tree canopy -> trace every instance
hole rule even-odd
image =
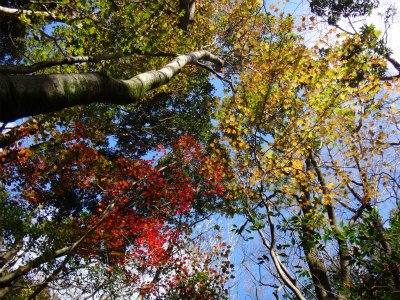
[[[399,134],[398,75],[388,74],[388,66],[400,73],[400,65],[372,23],[346,31],[338,24],[340,19],[368,15],[379,3],[375,1],[309,1],[312,14],[296,18],[279,10],[280,3],[241,0],[79,1],[58,1],[0,1],[0,122],[0,298],[9,299],[235,299],[230,286],[254,284],[257,298],[262,287],[268,287],[268,298],[332,300],[357,299],[394,299],[400,291]],[[231,261],[234,250],[218,224],[200,230],[199,224],[220,215],[235,223],[231,229],[249,248],[258,246],[236,267]],[[326,20],[332,27],[313,42],[304,40],[307,33],[318,31],[318,20]],[[248,283],[235,282],[235,268],[248,271]],[[215,97],[215,89],[224,89],[225,97]]]

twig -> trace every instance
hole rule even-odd
[[[90,228],[82,237],[69,248],[66,256],[59,266],[59,267],[54,270],[51,275],[47,277],[37,289],[30,295],[29,300],[35,299],[38,294],[47,286],[65,266],[72,256],[74,251],[90,234],[94,232],[94,231],[105,219],[112,210],[116,207],[117,203],[121,196],[117,196],[110,202],[104,211],[100,218],[95,225]],[[170,164],[159,169],[145,176],[139,180],[132,183],[132,186],[134,186],[143,180],[147,178],[155,173],[160,172],[165,169],[172,165]]]
[[[228,83],[233,93],[235,92],[235,90],[232,82],[223,77],[216,72],[215,70],[208,66],[202,63],[198,62],[195,64],[197,65],[216,75],[216,77],[225,82]]]

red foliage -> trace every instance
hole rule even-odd
[[[54,215],[47,220],[53,220],[69,242],[77,241],[90,227],[97,226],[95,231],[78,247],[76,254],[83,256],[96,256],[100,258],[107,254],[107,261],[112,264],[124,262],[126,258],[135,258],[147,267],[156,266],[170,258],[171,254],[167,250],[167,245],[178,243],[181,230],[170,222],[189,210],[196,196],[210,194],[222,194],[225,190],[221,183],[223,169],[203,153],[202,147],[189,136],[183,136],[173,143],[170,154],[161,144],[157,150],[157,160],[132,159],[130,155],[108,156],[94,146],[81,124],[77,123],[74,129],[62,132],[54,130],[50,136],[35,134],[31,136],[27,133],[18,141],[0,153],[0,177],[10,193],[22,205],[34,206],[41,205],[48,208]],[[199,176],[208,181],[206,187],[201,191],[192,176]],[[115,207],[101,220],[110,203],[116,203]]]

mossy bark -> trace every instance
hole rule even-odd
[[[0,122],[9,122],[24,117],[56,111],[68,107],[96,102],[118,104],[127,104],[134,103],[140,100],[146,92],[163,85],[169,82],[185,65],[197,63],[200,60],[207,60],[219,65],[223,64],[222,60],[208,52],[204,50],[178,56],[172,61],[161,69],[147,72],[138,75],[128,80],[117,79],[97,73],[69,74],[25,75],[0,75]]]

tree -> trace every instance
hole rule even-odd
[[[0,54],[0,63],[12,63],[12,59],[15,58],[19,59],[21,58],[26,47],[25,43],[25,39],[27,31],[27,27],[12,16],[4,15],[0,22],[0,39],[1,43]],[[0,5],[14,5],[18,4],[19,7],[25,7],[26,5],[25,1],[12,1],[4,0],[0,2]]]
[[[37,142],[28,148],[17,145],[4,148],[2,156],[1,178],[11,194],[2,202],[3,273],[0,279],[2,297],[25,286],[17,281],[32,272],[39,274],[51,274],[33,290],[32,299],[49,283],[57,279],[60,272],[67,274],[85,262],[81,259],[89,258],[100,261],[104,265],[114,264],[121,265],[121,271],[127,276],[138,269],[147,267],[149,272],[156,266],[171,258],[166,245],[175,245],[179,240],[183,225],[196,218],[195,214],[187,212],[195,198],[207,198],[209,202],[215,193],[223,193],[224,188],[218,182],[218,172],[223,170],[201,153],[201,148],[190,136],[184,136],[172,143],[172,151],[167,157],[148,161],[116,153],[92,145],[100,142],[84,129],[80,123],[73,128],[59,133],[54,128],[49,141],[42,131],[30,136]],[[199,187],[199,181],[193,182],[188,174],[195,174],[207,181],[207,186]],[[137,268],[124,264],[128,257],[136,262]],[[158,152],[163,153],[164,149],[159,145]],[[50,157],[49,152],[57,153]]]
[[[362,46],[359,44],[352,49],[346,56],[355,57],[363,52],[367,49],[372,52],[386,58],[386,59],[398,73],[400,70],[400,64],[393,56],[393,52],[388,45],[388,31],[392,24],[392,21],[397,12],[396,6],[393,4],[387,6],[384,12],[378,14],[382,20],[383,26],[379,26],[383,32],[379,32],[376,28],[376,24],[370,24],[369,18],[374,10],[379,7],[381,1],[321,1],[318,0],[309,2],[311,11],[324,22],[356,38],[360,38],[362,42]],[[342,59],[348,59],[345,55]],[[384,79],[391,79],[389,76]],[[383,74],[381,74],[380,78],[383,78]]]
[[[125,96],[127,101],[122,109],[108,105],[95,105],[72,108],[59,113],[36,116],[8,131],[6,122],[2,125],[1,179],[10,195],[3,201],[2,220],[2,275],[0,279],[1,296],[7,297],[29,287],[27,296],[34,298],[47,286],[61,280],[67,282],[81,269],[97,263],[106,270],[116,264],[123,277],[132,276],[129,282],[136,285],[135,293],[141,291],[146,283],[133,275],[140,269],[148,276],[157,274],[157,266],[173,259],[176,253],[167,251],[169,246],[179,247],[184,240],[185,226],[207,213],[207,209],[217,204],[217,195],[225,192],[220,183],[224,169],[206,156],[209,142],[213,135],[207,130],[210,126],[209,112],[213,97],[204,73],[193,67],[186,68],[191,80],[182,81],[183,75],[175,76],[188,63],[200,65],[207,70],[211,67],[200,64],[199,59],[208,58],[220,65],[223,61],[205,50],[179,55],[195,49],[198,38],[203,42],[210,41],[208,26],[198,26],[205,32],[193,39],[177,28],[181,12],[174,1],[138,4],[121,1],[103,2],[96,3],[65,2],[61,3],[34,3],[22,10],[3,6],[0,11],[28,27],[27,49],[22,59],[16,56],[10,58],[16,65],[4,65],[2,71],[5,87],[2,91],[1,121],[8,122],[24,116],[51,112],[76,105],[70,96],[83,87],[82,83],[69,85],[58,81],[61,77],[89,79],[93,85],[77,97],[88,103],[105,99],[109,102],[122,103]],[[13,85],[22,80],[24,76],[31,87],[42,85],[37,100],[30,90],[21,104],[25,111],[21,113],[18,104],[7,105],[18,97],[8,97],[3,92],[22,90]],[[204,14],[197,24],[212,22],[206,18],[212,7],[199,5],[197,10]],[[198,123],[188,125],[185,108],[199,115]],[[170,87],[157,90],[145,96],[144,92],[149,91],[169,81],[174,75],[177,79]],[[175,128],[145,128],[166,119]],[[158,110],[152,111],[153,106],[137,102],[142,98],[158,101]],[[174,60],[159,71],[143,72],[166,62],[165,58]],[[118,95],[133,82],[141,89],[132,88],[123,98]],[[147,137],[150,131],[159,136],[164,146]],[[187,288],[192,281],[181,283],[176,279],[169,287],[180,286]],[[147,115],[152,118],[139,118],[133,128],[129,122],[131,117]],[[158,158],[147,159],[142,158],[155,150],[159,153]],[[116,80],[110,76],[133,77],[133,81]],[[107,82],[111,82],[110,96],[104,98]],[[54,104],[61,90],[65,92],[60,104]],[[136,143],[127,143],[129,134],[135,135]],[[222,277],[209,276],[215,286]],[[151,23],[143,27],[142,19],[152,19]],[[196,82],[196,95],[188,89],[195,84],[190,81]],[[183,94],[193,101],[189,104],[183,102]],[[44,74],[61,70],[70,74]],[[180,42],[170,39],[177,34],[182,37]],[[119,66],[108,63],[109,58],[115,60]],[[43,105],[36,101],[44,101],[49,94],[48,102]],[[110,136],[114,136],[117,144],[109,141]],[[205,285],[209,280],[203,277],[201,285]],[[77,74],[79,70],[93,73]],[[128,260],[136,261],[134,265],[129,265]],[[42,74],[18,75],[33,72]],[[198,142],[194,141],[190,134],[196,136]],[[95,96],[90,101],[88,92]],[[172,267],[164,273],[173,272]],[[33,283],[24,279],[33,278]]]
[[[37,72],[45,68],[51,71],[57,66],[71,65],[66,71],[99,71],[103,74],[94,73],[88,74],[55,74],[27,76],[21,75],[3,75],[1,91],[1,121],[8,122],[21,117],[50,112],[67,107],[99,101],[120,104],[136,103],[148,91],[166,83],[186,65],[199,63],[201,59],[210,60],[221,68],[224,61],[205,50],[193,52],[198,41],[177,28],[180,12],[174,2],[164,1],[151,4],[146,2],[137,6],[122,1],[115,6],[115,2],[86,4],[67,1],[50,8],[43,4],[32,4],[30,10],[23,10],[2,8],[1,13],[19,18],[22,24],[27,24],[30,29],[26,56],[21,62],[37,62],[28,67],[21,65],[3,65],[1,73],[21,74]],[[214,35],[207,25],[213,21],[205,19],[211,8],[204,5],[198,8],[203,10],[204,15],[194,26],[194,30],[204,31],[195,36],[201,39],[209,35],[208,41],[202,40],[203,44],[212,43],[210,38]],[[113,79],[110,75],[118,75],[127,78],[131,74],[140,73],[147,68],[153,69],[162,57],[177,57],[159,71],[153,71],[140,74],[126,81]],[[117,60],[126,67],[106,66],[110,60]],[[148,26],[141,26],[140,18],[151,20]],[[52,26],[52,33],[47,33],[49,24]],[[181,37],[178,42],[174,37],[176,33]],[[86,67],[77,65],[77,63],[86,63]],[[178,53],[187,53],[188,50],[194,53],[178,55]],[[98,64],[97,69],[89,65]],[[155,50],[162,47],[163,51]],[[120,40],[116,45],[115,39]],[[123,10],[117,8],[124,6]],[[153,61],[148,57],[154,57]]]
[[[26,278],[36,280],[30,297],[34,298],[49,284],[75,282],[80,270],[94,268],[110,295],[128,283],[136,287],[128,293],[148,297],[170,298],[223,297],[219,292],[226,282],[227,261],[215,272],[193,260],[190,268],[183,261],[189,252],[181,245],[191,237],[184,229],[212,212],[244,215],[247,221],[236,229],[237,234],[256,233],[265,249],[258,257],[260,267],[268,265],[275,283],[265,282],[271,278],[254,277],[260,285],[274,285],[276,298],[329,300],[364,298],[366,290],[378,298],[392,298],[400,291],[400,277],[398,266],[398,222],[397,121],[396,98],[390,93],[399,89],[397,76],[386,77],[386,59],[397,66],[373,27],[364,27],[361,33],[344,36],[332,44],[329,38],[337,33],[333,30],[315,45],[309,46],[302,40],[301,33],[315,21],[314,17],[297,20],[272,5],[268,8],[257,1],[197,1],[192,23],[194,1],[114,1],[91,2],[72,1],[35,3],[22,7],[1,7],[0,11],[28,28],[24,57],[10,57],[12,64],[1,66],[0,117],[2,122],[0,178],[7,193],[3,200],[3,273],[0,279],[1,296],[19,293]],[[213,97],[209,74],[217,76],[232,93],[221,100]],[[20,125],[8,129],[6,122],[33,115]],[[363,6],[353,1],[349,10],[364,13]],[[168,286],[160,284],[160,264],[169,268],[161,270]],[[381,208],[390,201],[391,216]],[[145,274],[153,279],[148,283],[136,274]],[[368,284],[373,281],[385,284],[385,289]],[[40,281],[41,274],[50,274]]]
[[[64,108],[96,102],[110,103],[115,104],[136,104],[138,100],[142,99],[145,93],[168,82],[175,75],[187,64],[194,64],[204,58],[223,65],[222,61],[212,55],[207,51],[199,51],[186,55],[179,56],[173,61],[160,70],[147,72],[134,77],[129,80],[118,80],[99,74],[61,74],[37,75],[37,77],[17,75],[2,77],[1,97],[2,101],[1,105],[2,109],[1,121],[7,122],[27,116],[56,111]]]
[[[328,23],[331,25],[336,25],[340,18],[356,17],[361,16],[370,15],[373,9],[378,7],[380,1],[376,0],[363,1],[353,0],[340,1],[322,0],[311,0],[310,3],[310,7],[312,12],[319,16],[327,17]]]
[[[245,229],[258,235],[268,254],[258,255],[260,264],[272,264],[274,284],[257,275],[259,285],[271,285],[284,290],[288,299],[362,299],[366,294],[365,286],[359,283],[374,277],[386,282],[385,287],[370,286],[367,290],[377,298],[393,298],[399,292],[399,281],[397,250],[398,239],[388,239],[395,227],[386,230],[384,224],[388,216],[379,212],[387,205],[396,210],[398,199],[387,187],[398,189],[391,182],[397,178],[397,126],[398,111],[394,108],[396,99],[387,94],[398,88],[397,78],[382,85],[381,74],[374,64],[386,66],[380,57],[369,51],[363,36],[351,36],[331,47],[325,52],[320,49],[329,45],[328,40],[322,40],[315,46],[307,49],[300,36],[293,34],[293,18],[270,18],[263,21],[269,32],[251,48],[260,55],[252,59],[247,70],[239,75],[237,91],[222,103],[219,114],[220,130],[224,132],[222,140],[233,155],[232,166],[235,171],[235,182],[230,188],[230,197],[242,201],[238,209],[248,220],[236,230],[242,235]],[[363,51],[353,56],[353,49],[359,46]],[[383,271],[377,277],[378,269]]]

